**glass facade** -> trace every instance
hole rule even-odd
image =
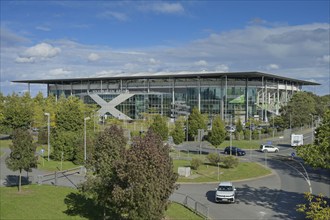
[[[235,118],[240,118],[244,121],[251,117],[266,121],[269,114],[279,114],[279,108],[288,101],[294,92],[300,90],[302,86],[290,84],[286,81],[273,78],[268,80],[263,77],[229,77],[230,74],[224,75],[206,77],[195,74],[195,76],[184,77],[164,76],[154,78],[150,77],[114,79],[108,78],[105,80],[81,80],[48,84],[49,94],[54,94],[58,97],[63,94],[66,96],[74,95],[83,99],[85,103],[99,105],[101,109],[105,102],[109,103],[124,116],[130,119],[143,119],[143,113],[157,114],[172,117],[185,113],[178,111],[174,114],[176,106],[188,106],[190,112],[193,108],[198,108],[202,114],[207,114],[210,118],[216,115],[220,115],[225,120],[232,116]],[[111,111],[105,114],[112,115]],[[103,99],[102,104],[98,99]]]

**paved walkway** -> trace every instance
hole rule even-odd
[[[31,172],[22,171],[22,184],[38,184],[43,183],[41,184],[57,185],[69,187],[76,187],[85,180],[85,176],[82,171],[79,169],[67,172],[63,172],[59,171],[55,173],[55,172],[41,170],[32,168]],[[10,153],[10,148],[0,148],[4,153],[0,159],[0,186],[13,186],[17,185],[18,181],[19,171],[13,171],[7,168],[5,161]]]

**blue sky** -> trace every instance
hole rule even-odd
[[[27,85],[11,83],[12,80],[29,79],[109,76],[122,73],[129,74],[180,71],[219,71],[223,72],[242,71],[259,71],[278,75],[321,83],[319,87],[305,87],[319,95],[329,94],[330,81],[329,10],[329,1],[7,1],[1,0],[1,91],[5,94],[13,92],[21,92],[27,89]],[[45,92],[45,86],[32,85],[32,94],[36,94],[39,90]]]

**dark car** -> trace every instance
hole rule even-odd
[[[245,151],[240,149],[240,148],[232,146],[232,147],[229,146],[224,149],[224,154],[230,154],[230,150],[231,151],[231,155],[242,156],[243,156],[247,153]]]

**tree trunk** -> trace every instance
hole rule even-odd
[[[20,169],[19,180],[19,186],[18,187],[20,193],[21,191],[21,177],[22,173],[21,175],[22,169]]]

